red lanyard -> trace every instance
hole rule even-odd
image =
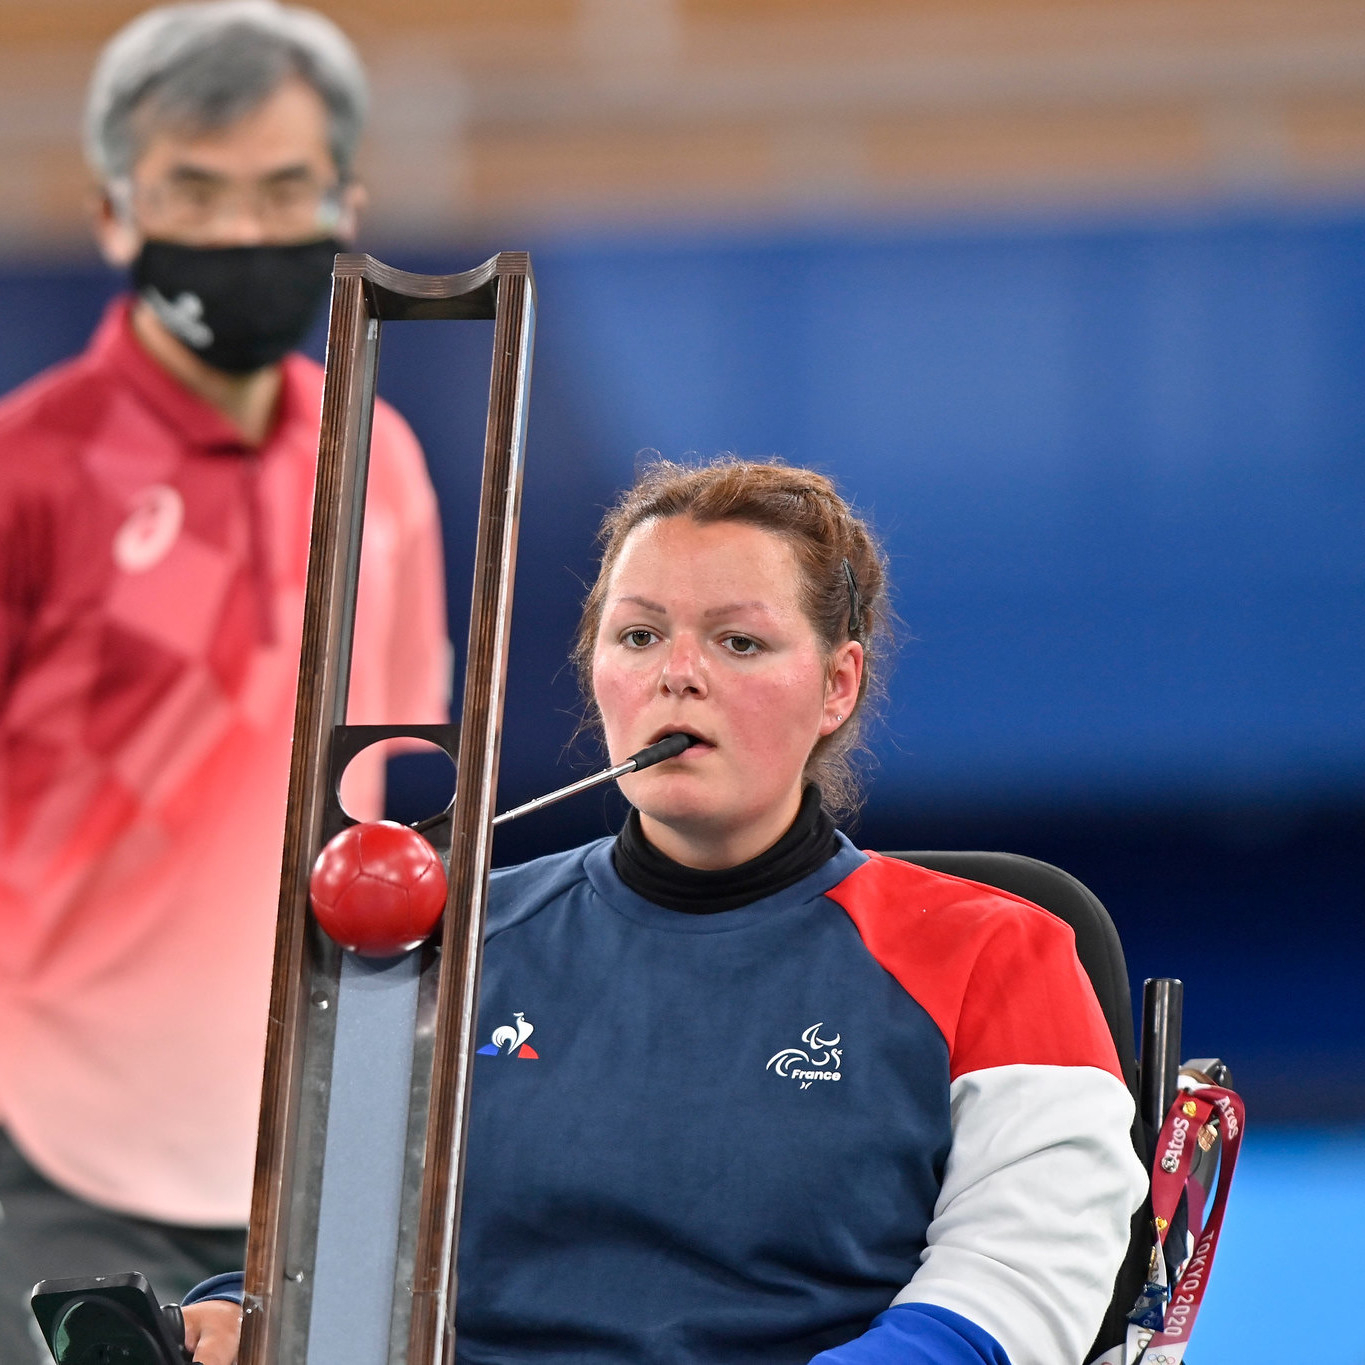
[[[1208,1216],[1197,1233],[1193,1250],[1171,1288],[1160,1326],[1145,1344],[1137,1365],[1180,1365],[1205,1293],[1221,1229],[1228,1194],[1244,1128],[1244,1104],[1236,1093],[1216,1086],[1202,1085],[1179,1092],[1164,1122],[1155,1149],[1151,1196],[1156,1236],[1152,1280],[1145,1291],[1150,1299],[1167,1297],[1164,1244],[1182,1194],[1189,1188],[1187,1206],[1190,1229],[1195,1230],[1204,1200],[1203,1189],[1189,1178],[1198,1151],[1210,1149],[1220,1136],[1222,1141],[1216,1190]],[[1140,1344],[1143,1329],[1132,1325],[1128,1337],[1130,1348]]]

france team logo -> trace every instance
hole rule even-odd
[[[817,1022],[802,1033],[801,1038],[807,1048],[785,1048],[770,1058],[765,1067],[780,1077],[798,1080],[802,1091],[808,1089],[813,1081],[841,1081],[842,1050],[840,1033],[828,1039],[820,1035],[823,1022]]]

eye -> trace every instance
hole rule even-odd
[[[623,632],[620,638],[622,644],[632,649],[643,649],[649,646],[657,637],[653,631],[642,627],[636,627]]]
[[[762,647],[754,638],[743,635],[735,634],[724,638],[723,643],[728,651],[743,657],[754,655],[761,652]]]

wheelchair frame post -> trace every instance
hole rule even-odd
[[[1139,1110],[1142,1120],[1150,1129],[1149,1142],[1159,1132],[1177,1091],[1180,1061],[1183,1002],[1183,981],[1173,978],[1149,978],[1144,982],[1141,1048],[1139,1067]]]

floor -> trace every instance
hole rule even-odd
[[[1338,1365],[1365,1365],[1365,1322],[1360,1311],[1365,1292],[1365,1127],[1317,1131],[1285,1127],[1248,1132],[1235,1176],[1224,1230],[1204,1307],[1192,1336],[1189,1365],[1283,1365],[1285,1361],[1331,1361]]]

